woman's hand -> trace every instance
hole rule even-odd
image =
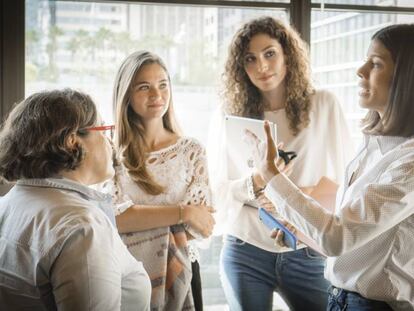
[[[284,233],[283,231],[278,229],[275,229],[271,231],[271,239],[272,237],[275,241],[275,245],[278,245],[282,247],[289,247],[284,242]],[[296,235],[296,229],[293,225],[289,223],[285,220],[280,220],[281,223],[291,232]],[[297,244],[299,242],[298,240]]]
[[[276,166],[281,174],[282,173],[283,173],[288,176],[290,175],[295,162],[294,159],[290,160],[290,161],[286,166],[286,164],[283,158],[279,157],[278,158],[276,161]],[[279,143],[277,146],[278,149],[280,149],[283,147],[283,143]]]
[[[276,163],[274,163],[278,161],[278,151],[275,143],[272,137],[269,123],[266,120],[264,124],[264,128],[266,135],[266,142],[262,142],[255,134],[250,131],[246,130],[246,140],[251,146],[253,150],[253,158],[255,167],[263,180],[264,183],[266,184],[276,175],[280,173],[280,171],[276,165]]]
[[[203,205],[184,205],[183,216],[183,222],[186,223],[196,231],[200,233],[203,237],[207,238],[212,234],[215,222],[214,218],[212,215],[215,211],[211,206]]]
[[[267,212],[272,213],[276,211],[275,207],[271,201],[263,194],[265,193],[261,193],[257,198],[257,200],[260,206],[261,207],[267,211]]]

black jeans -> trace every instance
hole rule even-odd
[[[192,263],[192,275],[191,286],[194,302],[195,310],[198,311],[202,311],[203,309],[202,289],[201,282],[200,267],[198,261],[196,261]]]

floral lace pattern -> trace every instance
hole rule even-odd
[[[105,190],[113,194],[117,206],[129,201],[139,205],[166,205],[191,204],[195,205],[204,204],[211,205],[211,194],[209,184],[205,150],[194,138],[180,137],[175,144],[157,151],[152,152],[147,155],[146,166],[156,182],[164,187],[164,192],[158,195],[152,195],[145,192],[130,178],[126,168],[122,164],[116,168],[116,177],[104,186]],[[142,261],[150,277],[153,289],[151,303],[152,310],[173,310],[184,309],[193,310],[193,306],[187,305],[193,301],[190,286],[191,276],[191,262],[199,259],[199,253],[191,240],[189,244],[186,235],[181,233],[185,230],[198,239],[203,237],[186,224],[123,234],[120,235],[131,253],[137,260]],[[173,275],[181,280],[171,284],[166,281]],[[168,297],[176,297],[172,300]]]
[[[165,148],[148,154],[148,158],[146,162],[147,168],[156,182],[165,187],[165,192],[158,195],[151,195],[142,190],[128,175],[126,169],[122,166],[117,168],[117,171],[119,183],[118,187],[123,199],[118,199],[117,203],[121,203],[127,198],[131,199],[135,204],[152,205],[193,204],[211,204],[211,195],[208,182],[208,174],[206,164],[206,157],[204,148],[193,138],[181,137],[175,144]]]

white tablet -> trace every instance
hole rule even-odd
[[[251,148],[244,139],[246,128],[255,134],[259,138],[264,142],[266,138],[264,128],[264,121],[248,118],[232,116],[225,116],[225,129],[226,137],[227,157],[228,175],[230,179],[236,179],[245,177],[253,171],[252,152]],[[275,123],[269,122],[271,130],[272,137],[277,138],[277,129]]]

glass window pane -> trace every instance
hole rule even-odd
[[[26,75],[25,92],[27,96],[39,90],[69,87],[82,90],[92,95],[106,123],[113,122],[111,98],[113,80],[122,60],[132,51],[146,49],[159,54],[165,61],[172,77],[174,104],[178,119],[185,133],[195,137],[206,144],[210,113],[219,105],[218,89],[229,43],[233,35],[240,25],[251,18],[264,15],[270,15],[288,21],[287,11],[280,9],[252,9],[162,5],[142,5],[122,3],[104,3],[34,0],[26,0]],[[212,239],[210,248],[202,251],[201,271],[203,282],[203,294],[205,306],[222,310],[226,302],[218,274],[218,267],[221,244],[221,236]]]
[[[338,12],[313,10],[311,17],[311,55],[313,75],[314,80],[318,87],[329,89],[335,93],[340,100],[356,145],[360,142],[361,137],[361,133],[359,125],[359,121],[367,112],[358,106],[358,79],[356,73],[357,69],[365,58],[372,34],[379,29],[388,25],[402,23],[414,23],[414,15],[369,13],[349,12]]]
[[[224,0],[227,1],[240,1],[244,2],[242,1],[255,2],[268,2],[285,3],[290,3],[290,0]]]
[[[173,80],[173,95],[177,113],[183,128],[191,131],[192,135],[197,136],[205,142],[208,113],[217,103],[217,86],[220,82],[220,76],[229,43],[235,31],[241,23],[256,16],[268,14],[287,20],[287,13],[283,10],[248,9],[144,5],[132,5],[128,4],[34,0],[27,0],[26,34],[26,95],[38,90],[69,86],[81,89],[93,95],[103,115],[108,121],[112,119],[111,97],[113,77],[122,59],[132,51],[140,49],[148,49],[160,55],[166,62]],[[202,121],[192,123],[196,119]]]
[[[355,5],[371,5],[384,7],[388,6],[405,7],[414,7],[414,4],[412,0],[392,0],[394,1],[386,0],[312,0],[313,3],[323,3],[334,4]]]

